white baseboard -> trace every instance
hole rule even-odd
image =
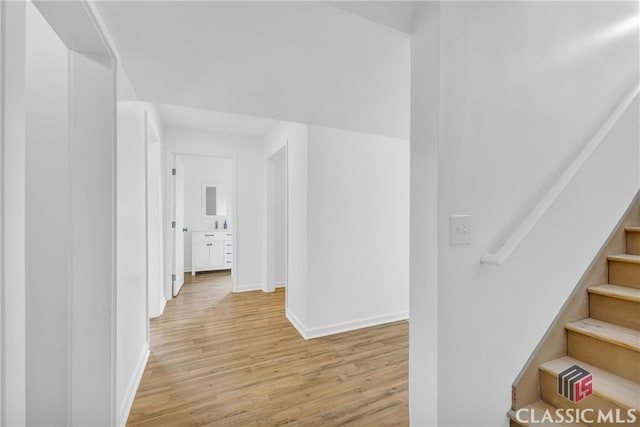
[[[167,302],[165,298],[161,298],[161,302],[160,306],[159,315],[158,317],[162,315],[166,306],[166,302]]]
[[[298,332],[305,340],[310,338],[307,334],[306,332],[306,328],[303,324],[292,312],[287,309],[286,308],[285,316]]]
[[[261,284],[252,284],[248,285],[239,285],[232,291],[238,293],[242,292],[246,292],[259,290],[263,290],[263,285]]]
[[[266,287],[261,290],[266,293],[270,293],[276,291],[274,290],[280,288],[284,288],[286,287],[286,283],[284,282],[275,282],[272,289],[270,290],[266,288]]]
[[[119,410],[119,415],[118,426],[125,426],[132,406],[135,398],[136,393],[143,375],[150,353],[149,345],[147,342],[142,352],[135,371],[127,388],[123,401],[120,405]]]
[[[158,310],[156,311],[151,311],[150,309],[149,317],[151,318],[155,318],[159,317],[163,314],[166,304],[166,300],[162,296],[158,304]]]
[[[290,311],[286,309],[286,317],[298,331],[304,339],[309,339],[321,337],[359,329],[409,319],[409,312],[399,312],[367,317],[350,321],[343,322],[312,328],[308,328]]]

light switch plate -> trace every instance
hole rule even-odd
[[[471,241],[471,215],[450,215],[450,245],[470,245]]]

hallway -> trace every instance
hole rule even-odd
[[[213,425],[228,426],[260,426],[289,425],[320,426],[353,425],[399,426],[408,424],[408,323],[403,321],[307,341],[301,338],[284,316],[285,290],[280,289],[270,294],[259,291],[231,294],[231,276],[225,272],[198,273],[195,278],[185,274],[185,284],[178,297],[168,302],[164,314],[151,322],[151,354],[128,420],[128,425],[181,426]]]

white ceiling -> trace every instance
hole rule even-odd
[[[198,109],[169,105],[157,105],[158,111],[163,122],[166,127],[171,127],[188,128],[232,134],[238,134],[250,136],[264,136],[274,125],[277,122],[274,120],[215,111]]]
[[[400,1],[327,1],[328,4],[372,21],[389,27],[409,35],[414,33],[414,18],[420,1]]]
[[[334,127],[405,138],[409,136],[410,45],[407,35],[354,14],[354,9],[365,10],[362,6],[335,7],[324,2],[288,2],[152,1],[130,2],[106,1],[96,5],[120,53],[123,66],[140,100],[160,104],[168,104]],[[407,25],[410,8],[404,2],[399,2],[399,11],[387,25],[401,27]],[[372,5],[370,15],[380,15],[381,7]]]

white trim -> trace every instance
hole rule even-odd
[[[286,282],[282,281],[280,282],[275,282],[274,287],[275,288],[286,288]]]
[[[4,184],[4,169],[3,164],[5,157],[5,138],[4,125],[5,117],[4,113],[5,105],[4,75],[5,51],[6,38],[4,30],[4,14],[5,2],[1,2],[0,5],[0,425],[6,425],[5,414],[5,397],[6,393],[5,376],[5,326],[4,315],[5,311],[4,307],[5,303],[5,267],[4,254],[5,250],[4,213],[5,207]]]
[[[167,301],[163,295],[161,295],[157,305],[158,309],[158,311],[157,312],[153,312],[150,310],[148,314],[149,319],[156,318],[160,317],[163,314],[166,304]]]
[[[285,314],[285,316],[289,321],[292,325],[305,340],[312,338],[306,333],[306,328],[303,324],[290,310],[286,309]]]
[[[232,279],[232,289],[237,291],[238,285],[238,281],[237,277],[238,271],[237,264],[238,266],[238,253],[239,255],[238,247],[237,232],[238,228],[237,227],[239,215],[238,214],[238,201],[239,197],[238,188],[238,157],[235,152],[231,154],[232,168],[232,188],[233,210],[231,217],[231,227],[233,231],[232,239],[233,253],[231,273]]]
[[[167,300],[163,297],[161,297],[160,307],[159,314],[158,318],[159,317],[163,314],[165,309]]]
[[[118,242],[117,238],[118,222],[117,182],[118,176],[117,165],[118,147],[117,149],[118,127],[118,116],[117,111],[118,99],[117,90],[118,84],[117,71],[118,59],[114,56],[112,48],[106,38],[102,27],[96,27],[107,49],[111,52],[112,102],[112,133],[111,146],[113,150],[111,170],[112,175],[111,182],[112,219],[111,223],[112,229],[111,276],[112,274],[111,287],[111,375],[111,392],[110,415],[111,422],[115,422],[115,416],[117,396],[118,348],[117,322],[118,312],[117,304],[118,298],[117,263],[117,246]],[[94,24],[100,24],[96,20],[99,14],[94,13],[94,9],[89,6],[88,13],[93,19]],[[70,398],[69,416],[73,417],[72,407],[73,403]],[[71,356],[73,347],[69,347],[69,353]],[[71,393],[71,386],[72,382],[70,382],[69,389]],[[148,326],[148,310],[146,320]],[[146,340],[148,345],[149,339]]]
[[[118,426],[125,426],[134,401],[136,393],[140,383],[150,355],[149,344],[146,344],[142,352],[137,366],[133,376],[127,388],[123,402],[120,404],[118,420]]]
[[[150,343],[150,306],[149,302],[150,286],[150,279],[149,275],[150,259],[149,232],[149,152],[148,148],[149,144],[149,118],[148,112],[145,108],[144,113],[144,171],[145,215],[144,222],[145,228],[144,232],[145,238],[145,316],[146,320],[145,324],[146,332],[146,341],[147,347]]]
[[[285,246],[285,280],[284,285],[286,289],[289,278],[289,153],[289,141],[287,137],[284,147],[285,151],[284,153],[285,157],[285,231],[285,240],[284,238]],[[285,311],[289,306],[289,300],[288,298],[289,292],[285,292]]]
[[[228,271],[232,272],[233,268],[233,263],[231,267],[227,267],[227,266],[217,268],[213,267],[206,267],[195,269],[195,273],[202,272],[211,272],[224,271]],[[184,273],[186,274],[189,273],[193,273],[194,269],[192,268],[190,269],[185,269]]]
[[[263,288],[263,284],[259,284],[239,285],[234,288],[236,289],[232,289],[232,292],[237,293],[247,292],[254,291],[264,291]]]
[[[531,212],[511,235],[496,253],[485,253],[481,258],[481,263],[502,266],[522,242],[525,238],[573,179],[601,144],[617,123],[640,92],[640,85],[636,85],[620,104],[569,166],[558,180],[550,189]]]
[[[308,328],[290,311],[286,309],[286,317],[297,330],[304,339],[310,339],[322,337],[378,325],[409,319],[409,311],[391,313],[367,317],[349,321],[336,323],[318,327]]]
[[[4,315],[5,311],[4,306],[6,301],[5,296],[5,267],[4,254],[5,250],[4,213],[5,207],[4,184],[4,169],[3,164],[5,157],[5,136],[4,127],[5,116],[4,111],[5,107],[4,72],[6,36],[4,30],[4,14],[5,2],[0,2],[0,425],[6,425],[5,412],[5,397],[6,393],[5,376],[5,326]]]

